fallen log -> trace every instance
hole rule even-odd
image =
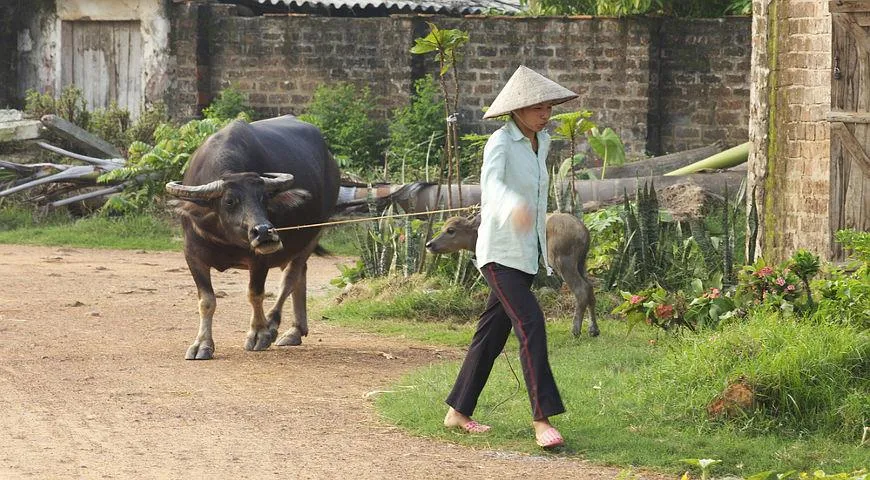
[[[2,191],[0,191],[0,197],[6,196],[44,184],[56,182],[72,182],[81,183],[86,186],[96,184],[96,178],[100,175],[100,171],[96,166],[87,165],[85,166],[73,166],[57,173],[40,177]]]
[[[618,166],[601,167],[586,169],[575,169],[575,176],[587,174],[593,179],[601,179],[603,170],[607,178],[644,177],[662,175],[666,173],[701,160],[722,151],[724,147],[723,141],[717,141],[709,145],[702,147],[637,161]]]
[[[35,142],[38,146],[53,152],[97,166],[107,171],[123,167],[126,161],[122,158],[103,159],[85,155],[78,154],[49,144],[44,142]]]
[[[656,176],[640,178],[622,178],[598,180],[575,180],[575,186],[579,201],[583,204],[585,212],[621,202],[626,193],[632,198],[637,189],[638,182],[652,182],[657,192],[662,189],[678,184],[684,183],[698,186],[705,193],[724,197],[726,193],[733,195],[737,193],[741,184],[746,177],[746,170],[730,170],[711,173],[704,173],[675,176]]]
[[[44,115],[40,120],[48,129],[62,138],[79,146],[88,153],[92,155],[104,156],[110,158],[118,158],[123,157],[122,153],[113,145],[74,124],[62,118],[55,115]]]
[[[746,176],[746,169],[734,169],[725,171],[676,176],[655,176],[605,179],[601,180],[575,180],[575,186],[578,201],[582,203],[586,212],[621,202],[626,192],[631,197],[636,193],[638,182],[652,181],[657,191],[678,184],[684,183],[698,186],[705,194],[724,197],[726,192],[730,195],[735,195]],[[374,196],[372,200],[379,212],[394,203],[400,206],[406,213],[418,213],[447,208],[446,201],[447,186],[442,186],[440,201],[436,201],[437,184],[425,182],[415,182],[399,186],[395,185],[382,185],[372,192]],[[359,191],[360,199],[341,201],[336,206],[336,214],[368,213],[367,209],[361,209],[367,202]],[[462,207],[480,205],[480,184],[463,184]],[[557,187],[567,189],[569,182],[557,182]],[[459,187],[452,185],[454,190]],[[458,198],[454,192],[453,198]],[[456,204],[451,207],[461,206]]]

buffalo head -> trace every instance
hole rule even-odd
[[[167,193],[190,203],[180,209],[181,213],[190,218],[197,232],[214,240],[253,250],[257,254],[271,254],[284,247],[268,215],[268,211],[279,208],[292,208],[301,204],[310,198],[310,194],[305,190],[289,188],[293,185],[293,175],[284,173],[274,174],[232,173],[223,175],[220,179],[201,185],[184,185],[178,182],[168,182],[165,187]]]

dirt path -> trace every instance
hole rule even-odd
[[[156,253],[0,245],[0,478],[213,478],[412,479],[518,478],[613,479],[620,470],[559,458],[480,450],[410,436],[380,420],[364,394],[382,388],[412,368],[462,354],[346,330],[312,318],[311,333],[302,347],[253,353],[241,348],[250,314],[245,295],[247,272],[233,271],[215,275],[215,287],[227,295],[219,300],[215,323],[216,359],[202,362],[185,361],[182,356],[197,330],[195,290],[181,253]],[[309,264],[309,295],[325,293],[341,259],[314,258]],[[266,291],[276,291],[274,273]]]

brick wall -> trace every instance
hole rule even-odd
[[[687,21],[671,19],[665,20],[661,24],[658,64],[652,71],[658,70],[659,84],[655,91],[659,96],[659,107],[651,110],[651,115],[662,115],[658,122],[662,144],[668,151],[679,151],[722,140],[729,146],[743,143],[748,140],[750,55],[751,51],[749,22],[746,18],[731,18]]]
[[[734,145],[746,141],[749,74],[749,18],[692,22],[692,27],[679,27],[683,22],[650,19],[487,17],[458,18],[403,16],[372,18],[333,18],[306,16],[237,17],[233,6],[179,4],[173,13],[173,53],[175,60],[175,86],[170,103],[176,116],[184,118],[197,114],[196,98],[202,106],[222,88],[233,82],[249,95],[250,103],[265,115],[304,112],[317,86],[342,81],[368,87],[380,100],[382,117],[408,101],[414,79],[438,69],[432,55],[421,57],[408,53],[415,39],[428,33],[427,20],[443,28],[460,28],[471,37],[460,66],[461,99],[460,116],[464,130],[481,132],[490,131],[499,123],[481,121],[482,108],[492,102],[499,89],[521,62],[579,93],[581,97],[556,110],[591,109],[600,125],[612,128],[621,136],[630,154],[659,153],[701,146],[718,139]]]
[[[830,195],[830,128],[826,118],[830,109],[831,87],[831,20],[826,3],[813,0],[777,0],[773,3],[755,1],[756,17],[753,35],[758,45],[766,46],[764,55],[752,76],[754,90],[758,92],[752,102],[751,137],[754,143],[750,158],[749,186],[755,188],[760,220],[757,248],[766,259],[777,261],[787,258],[801,247],[821,254],[828,254],[830,248],[828,203]]]

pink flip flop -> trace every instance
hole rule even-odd
[[[560,446],[564,444],[564,440],[558,430],[554,427],[551,427],[545,431],[541,434],[536,436],[536,442],[540,447],[545,448],[552,448]]]
[[[484,433],[490,430],[492,426],[482,424],[472,420],[462,425],[456,427],[467,433],[471,433],[475,434]]]

